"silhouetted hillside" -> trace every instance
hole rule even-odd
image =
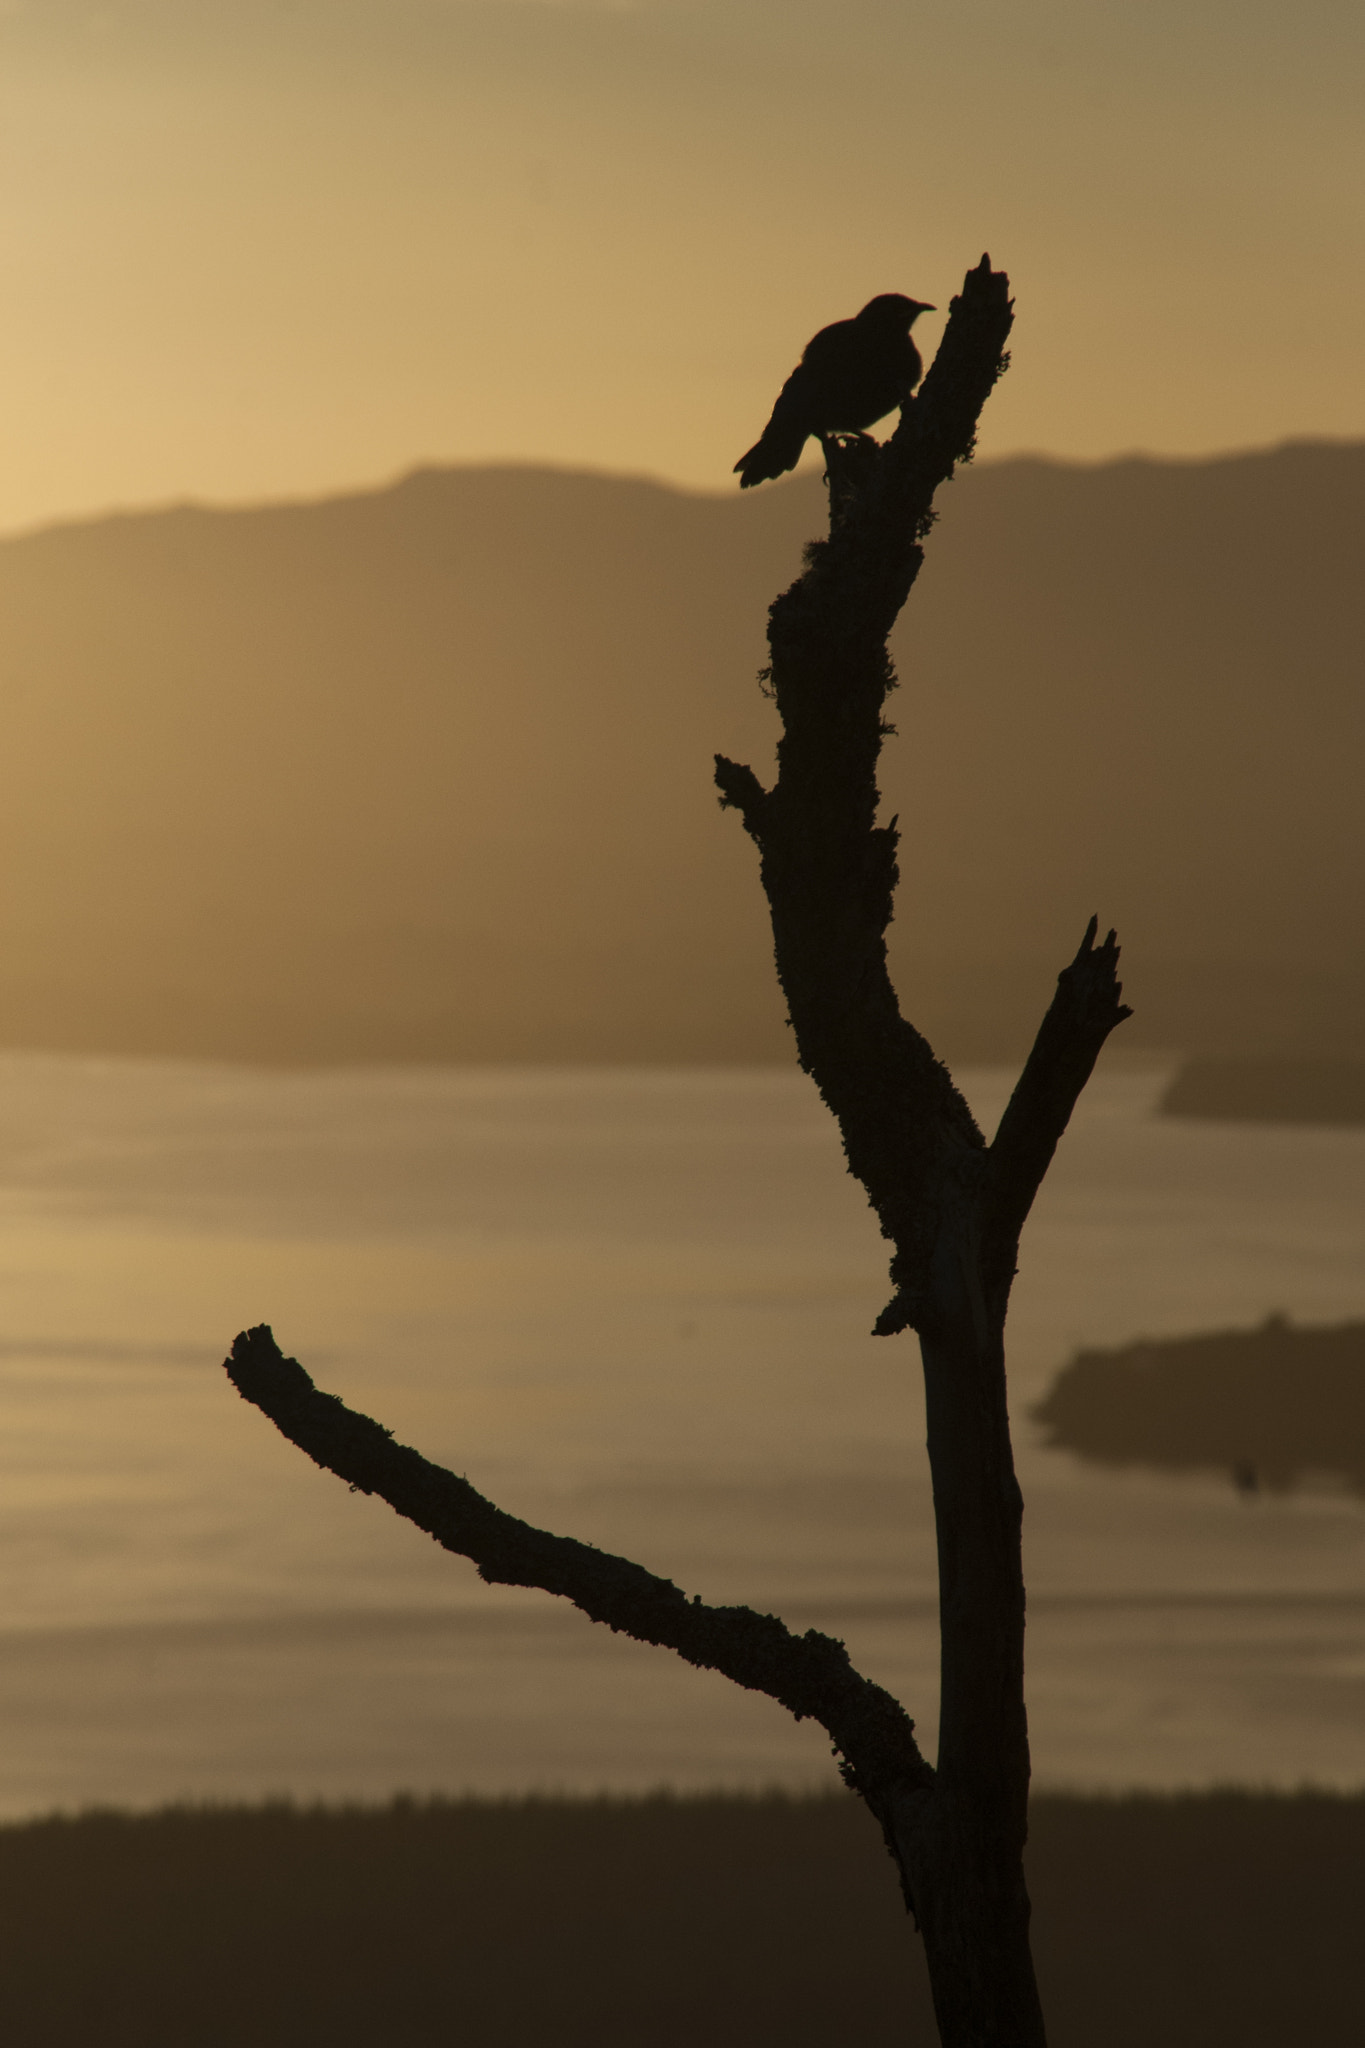
[[[787,1052],[752,850],[711,791],[714,751],[767,764],[775,727],[757,685],[767,607],[820,522],[819,486],[807,480],[728,500],[690,496],[644,482],[528,469],[422,471],[387,489],[311,505],[120,515],[0,542],[0,1040],[18,1044],[290,1058],[770,1058]],[[1028,459],[970,470],[952,486],[900,634],[899,730],[883,779],[906,834],[896,956],[908,1004],[952,1053],[1000,1053],[1024,1042],[1092,908],[1121,928],[1136,1043],[1237,1050],[1365,1044],[1361,643],[1365,446],[1306,445],[1199,465],[1128,461],[1087,470]]]
[[[1048,1443],[1109,1465],[1138,1464],[1173,1470],[1222,1466],[1248,1491],[1262,1484],[1283,1491],[1309,1473],[1335,1474],[1365,1494],[1365,1322],[1319,1327],[1296,1327],[1282,1316],[1271,1316],[1259,1328],[1137,1342],[1116,1349],[1080,1351],[1069,1363],[1031,1414],[1048,1429]]]
[[[924,1964],[875,1823],[845,1793],[827,1798],[403,1804],[376,1812],[225,1810],[54,1820],[0,1830],[0,2028],[23,2048],[312,2048],[419,2048],[449,2040],[481,2048],[824,2048],[853,2041],[874,2048],[936,2042]],[[1365,1897],[1365,1799],[1223,1793],[1172,1798],[1034,1800],[1028,1856],[1035,1954],[1054,2048],[1355,2048],[1365,2028],[1365,1980],[1355,1961]]]

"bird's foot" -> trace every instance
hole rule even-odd
[[[852,508],[881,451],[881,444],[867,433],[840,433],[821,434],[820,439],[825,459],[825,478],[829,491],[832,528],[842,523]]]

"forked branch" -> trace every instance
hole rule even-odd
[[[1074,961],[1058,976],[1058,987],[990,1147],[986,1229],[999,1258],[1012,1260],[1022,1227],[1075,1107],[1111,1031],[1133,1013],[1121,1000],[1122,986],[1117,977],[1119,950],[1114,930],[1097,946],[1098,919],[1093,916]]]

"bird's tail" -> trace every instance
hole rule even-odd
[[[775,415],[758,441],[735,465],[735,473],[740,476],[740,488],[748,488],[765,481],[775,479],[796,466],[808,435],[807,429],[781,421]]]

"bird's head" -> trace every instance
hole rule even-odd
[[[934,306],[897,293],[887,293],[876,296],[862,309],[857,318],[870,324],[889,327],[902,331],[908,331],[922,312],[937,310]]]

